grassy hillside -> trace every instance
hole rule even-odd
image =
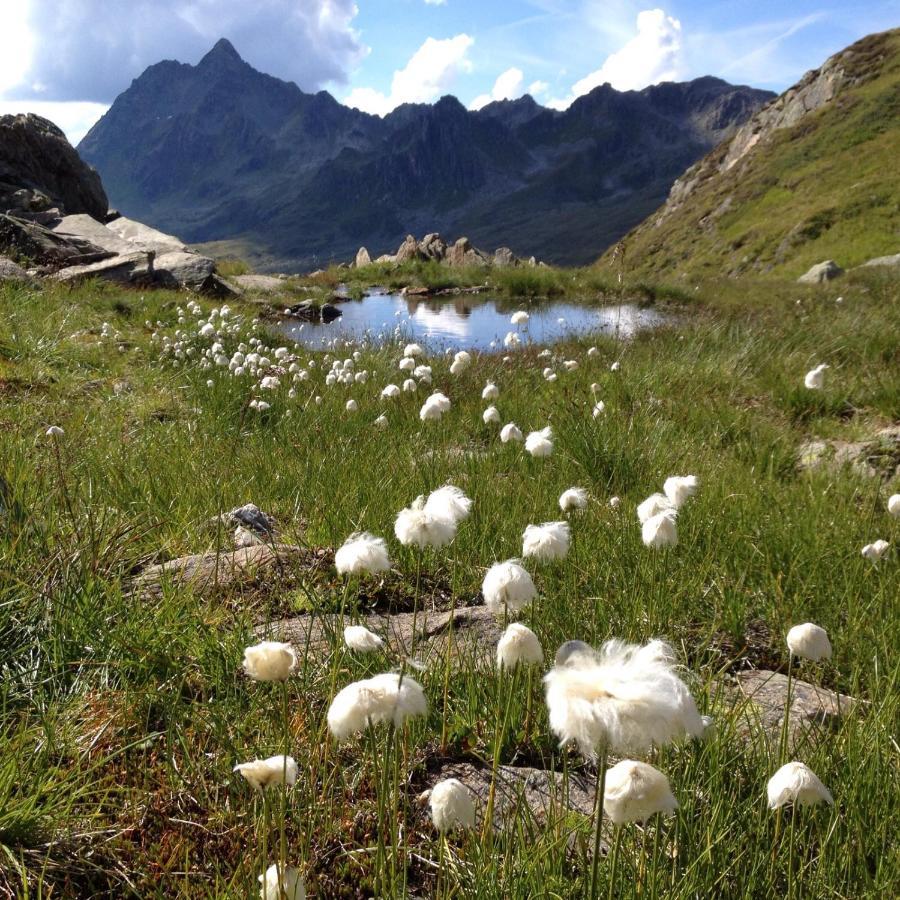
[[[764,134],[755,147],[726,172],[717,169],[730,148],[725,142],[697,166],[705,173],[684,201],[668,204],[626,236],[626,268],[637,273],[696,278],[708,274],[755,273],[794,278],[822,259],[834,258],[844,268],[858,265],[873,257],[900,252],[900,168],[897,155],[900,144],[900,29],[865,38],[828,62],[835,69],[842,69],[853,84],[839,90],[835,98],[790,126]],[[616,264],[608,251],[599,264],[613,268]]]
[[[619,851],[599,864],[596,896],[621,898],[898,897],[896,727],[900,714],[897,552],[873,566],[859,551],[877,538],[900,542],[900,521],[886,511],[886,497],[900,488],[889,459],[877,479],[851,469],[799,471],[800,446],[812,435],[856,440],[900,418],[899,314],[890,273],[865,270],[821,291],[773,281],[714,284],[668,306],[671,324],[626,343],[598,336],[555,346],[550,360],[530,345],[504,359],[480,354],[456,377],[442,353],[429,358],[434,384],[386,401],[380,390],[401,379],[399,346],[361,349],[354,368],[370,373],[366,383],[327,386],[328,358],[299,351],[300,377],[263,391],[256,378],[202,361],[254,338],[277,347],[237,304],[224,320],[183,294],[87,285],[76,289],[0,285],[0,897],[245,898],[260,896],[256,877],[282,853],[302,871],[311,899],[589,897],[593,817],[559,807],[540,822],[522,811],[490,842],[476,831],[439,838],[416,797],[446,762],[533,766],[594,784],[594,769],[550,733],[540,678],[562,640],[669,639],[700,709],[717,723],[705,740],[675,744],[648,755],[668,777],[681,808],[673,817],[602,833]],[[541,597],[523,616],[545,647],[545,667],[513,678],[464,657],[448,682],[440,653],[412,675],[424,685],[430,710],[396,733],[383,726],[339,746],[328,737],[325,713],[338,688],[401,663],[396,655],[357,656],[343,650],[339,630],[306,652],[286,686],[252,682],[241,673],[242,652],[262,632],[278,639],[283,617],[347,609],[348,618],[407,610],[420,582],[424,609],[477,604],[486,567],[521,553],[525,525],[562,518],[557,497],[575,484],[588,490],[590,503],[571,517],[573,545],[566,559],[549,565],[527,560]],[[795,752],[832,790],[836,804],[773,813],[766,807],[766,786],[780,755],[722,696],[723,678],[748,668],[786,667],[786,629],[810,619],[829,630],[834,661],[802,665],[797,674],[862,700],[854,713],[803,740]],[[133,591],[135,574],[154,561],[232,549],[231,531],[211,523],[216,515],[251,500],[276,517],[283,541],[303,548],[281,571],[212,589],[172,583],[153,596]],[[415,498],[450,481],[475,501],[451,545],[419,554],[394,540],[394,517]],[[678,515],[678,546],[654,552],[643,545],[634,507],[675,473],[698,475],[701,488]],[[383,579],[343,582],[329,552],[360,528],[386,537],[393,568]],[[552,424],[556,447],[550,458],[534,459],[482,421],[484,382],[498,385],[500,414],[526,431]],[[300,763],[293,790],[255,794],[232,766],[287,751]],[[419,408],[431,389],[444,391],[453,404],[439,422],[420,422]],[[822,391],[803,389],[803,374],[819,361],[831,365]]]

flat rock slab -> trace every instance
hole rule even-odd
[[[119,255],[97,262],[85,265],[75,265],[62,269],[54,277],[61,282],[72,283],[95,278],[127,284],[151,279],[151,263],[147,253],[139,252],[132,252]]]
[[[880,430],[866,440],[856,441],[826,440],[812,440],[800,446],[798,463],[800,470],[812,470],[825,467],[836,471],[849,465],[853,470],[873,478],[890,478],[900,473],[900,426],[889,426]]]
[[[225,591],[239,587],[249,587],[277,576],[288,576],[308,562],[308,553],[295,546],[259,544],[227,552],[198,554],[176,559],[148,567],[136,579],[134,585],[135,593],[145,597],[159,597],[167,585],[177,588],[189,587],[201,593]]]
[[[859,702],[852,698],[793,677],[791,685],[791,704],[788,731],[789,745],[794,746],[808,738],[837,727],[843,717],[852,712]],[[740,695],[748,704],[737,710],[744,715],[743,726],[750,732],[759,724],[770,741],[780,740],[787,701],[787,675],[766,670],[755,670],[739,673],[735,676]]]
[[[530,767],[502,765],[498,767],[491,826],[497,834],[524,826],[527,835],[529,828],[543,828],[573,813],[589,818],[593,817],[596,776],[581,769],[569,772],[567,792],[563,773]],[[429,787],[444,779],[455,778],[464,784],[474,796],[476,809],[476,827],[481,828],[486,814],[492,776],[490,766],[480,766],[465,762],[443,765],[435,776],[429,777]],[[570,831],[567,844],[570,851],[575,845],[575,833]],[[609,848],[606,841],[601,841],[601,854],[606,855]]]
[[[267,294],[272,293],[282,293],[288,291],[289,285],[285,279],[274,276],[255,274],[235,275],[230,279],[238,288],[244,291],[255,292]]]
[[[454,667],[471,669],[494,665],[496,643],[504,629],[484,606],[463,606],[452,612],[452,629],[450,611],[419,611],[413,630],[413,613],[374,614],[363,617],[361,623],[383,638],[389,650],[399,656],[411,655],[426,666],[444,659],[449,643],[453,641]],[[310,652],[317,655],[325,655],[340,637],[340,615],[330,613],[303,615],[257,628],[258,634],[290,641],[301,653]],[[357,621],[346,615],[345,624]]]

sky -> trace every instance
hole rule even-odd
[[[833,53],[866,34],[900,25],[900,0],[656,0],[530,0],[93,0],[0,0],[0,113],[33,111],[57,122],[74,144],[146,67],[165,58],[195,64],[220,37],[227,37],[251,66],[312,91],[326,89],[343,103],[383,116],[404,102],[433,102],[448,92],[474,110],[494,100],[517,98],[527,92],[543,105],[561,109],[605,81],[621,91],[711,74],[733,82],[782,91]]]

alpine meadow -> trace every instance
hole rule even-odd
[[[165,28],[123,32],[136,78],[76,149],[57,125],[31,110],[0,116],[0,833],[0,898],[399,898],[881,899],[900,895],[898,745],[900,714],[900,170],[889,162],[898,140],[898,30],[864,35],[785,88],[735,86],[688,67],[689,31],[705,4],[638,13],[638,43],[610,49],[602,80],[563,103],[536,81],[527,95],[501,96],[500,83],[468,108],[435,90],[401,95],[447,47],[430,36],[387,94],[322,75],[347,101],[252,70],[224,37],[196,66],[157,59],[207,41],[203,4],[153,8]],[[365,9],[349,11],[340,42],[333,34],[345,4],[302,0],[307,66],[377,32]],[[221,1],[215,26],[249,45],[270,14]],[[466,15],[482,40],[529,26],[484,24],[474,3],[418,4],[429,17]],[[657,36],[673,67],[620,86],[622,60],[647,61]],[[35,39],[58,40],[35,0],[27,18]],[[456,79],[479,75],[475,56],[457,63]],[[376,98],[385,109],[350,109],[352,97]],[[282,2],[285,34],[301,26]],[[576,269],[542,262],[590,257]],[[203,243],[172,236],[175,222]]]

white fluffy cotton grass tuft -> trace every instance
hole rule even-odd
[[[422,685],[407,675],[400,675],[396,673],[384,673],[348,685],[337,694],[330,705],[327,716],[328,727],[334,738],[341,742],[365,731],[369,726],[392,722],[399,727],[409,718],[426,714],[427,702]]]
[[[586,508],[588,501],[588,494],[583,488],[573,487],[563,492],[559,498],[559,507],[564,512],[568,512],[572,510],[580,510]]]
[[[654,493],[637,506],[637,514],[639,522],[643,524],[650,519],[659,514],[666,511],[670,511],[674,509],[673,503],[665,494],[659,493]]]
[[[522,442],[524,438],[522,432],[515,423],[510,422],[503,426],[500,433],[500,438],[502,443],[517,442]]]
[[[674,653],[665,642],[656,640],[642,646],[611,640],[597,652],[579,642],[564,645],[557,654],[557,663],[544,679],[551,731],[559,738],[561,747],[573,742],[585,758],[594,758],[599,750],[617,753],[643,753],[685,736],[702,737],[705,727],[690,692],[675,670]]]
[[[359,532],[351,535],[335,553],[335,565],[339,574],[376,574],[390,570],[390,562],[386,543],[383,539],[366,532]]]
[[[539,665],[543,663],[543,652],[539,639],[531,629],[520,623],[510,623],[499,640],[497,646],[497,667],[502,670],[511,670],[520,665]]]
[[[468,518],[471,512],[472,502],[461,489],[449,484],[441,487],[430,493],[423,508],[426,515],[436,518],[447,520],[456,525]]]
[[[492,614],[499,615],[505,612],[516,614],[537,597],[537,590],[529,573],[517,560],[513,559],[492,565],[483,580],[482,589],[485,604]]]
[[[820,364],[805,374],[804,381],[804,386],[810,390],[820,390],[824,387],[825,371],[830,367],[826,364]]]
[[[676,521],[676,515],[674,510],[665,510],[644,521],[642,525],[642,542],[651,549],[658,549],[678,545],[678,535]]]
[[[491,405],[485,409],[482,415],[482,420],[485,425],[492,424],[499,425],[501,421],[501,416],[496,406]]]
[[[791,803],[797,806],[815,805],[822,802],[833,805],[833,798],[831,793],[814,773],[804,763],[793,761],[782,766],[769,780],[767,785],[768,805],[770,809],[777,809]]]
[[[488,382],[482,392],[482,399],[486,401],[493,401],[498,399],[500,395],[499,389],[497,387],[493,382]]]
[[[791,627],[786,636],[786,642],[792,655],[815,662],[832,658],[832,647],[825,629],[812,623],[805,623]]]
[[[680,509],[686,500],[695,494],[699,486],[699,482],[697,476],[671,476],[664,481],[663,491],[665,495],[676,509]]]
[[[887,553],[890,547],[890,543],[880,538],[873,543],[864,546],[861,551],[862,556],[874,564],[877,564]]]
[[[258,880],[261,886],[260,891],[260,900],[305,900],[306,896],[305,885],[299,872],[296,868],[288,866],[281,869],[278,864],[272,864],[263,875],[258,876]]]
[[[354,652],[363,653],[368,653],[381,650],[384,646],[384,642],[381,637],[362,625],[350,625],[345,627],[344,632],[344,641],[347,648]]]
[[[296,761],[290,756],[277,755],[268,758],[235,765],[233,771],[239,773],[254,789],[261,791],[268,786],[285,784],[290,787],[295,784],[298,776],[298,767]]]
[[[297,666],[297,655],[289,643],[270,641],[264,641],[258,644],[245,648],[243,662],[244,671],[252,679],[258,681],[286,681]]]
[[[523,556],[533,558],[541,562],[549,562],[565,558],[568,552],[570,544],[570,529],[568,523],[564,521],[542,523],[541,525],[527,525],[523,535]]]
[[[428,794],[432,821],[438,832],[447,832],[457,827],[470,830],[475,824],[476,812],[471,793],[462,782],[454,777],[437,782]]]
[[[525,449],[532,457],[539,458],[543,458],[551,456],[554,450],[553,439],[553,434],[551,426],[548,426],[543,429],[529,433],[525,441]]]
[[[440,419],[443,414],[450,410],[451,402],[442,392],[435,392],[427,398],[420,410],[419,416],[422,421],[435,421]]]
[[[889,496],[886,507],[889,514],[895,517],[900,517],[900,493]]]
[[[603,809],[613,824],[619,826],[634,822],[645,822],[653,816],[659,814],[668,815],[677,810],[678,805],[666,776],[648,763],[626,759],[612,767],[607,771],[603,803]]]
[[[419,496],[411,505],[400,512],[395,521],[395,535],[403,546],[415,546],[421,549],[428,547],[440,547],[449,543],[455,537],[457,525],[455,521],[428,513],[425,509],[426,501],[424,496]]]

